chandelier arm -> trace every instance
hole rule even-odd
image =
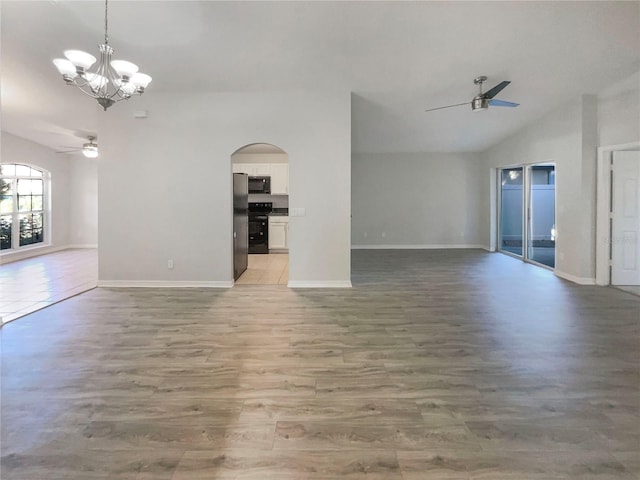
[[[78,84],[74,82],[74,85],[84,94],[90,97],[95,99],[97,97],[91,88],[89,83],[87,82],[86,82],[81,85]],[[86,88],[88,87],[90,88],[87,92]]]

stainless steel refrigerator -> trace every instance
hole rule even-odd
[[[237,280],[247,268],[248,260],[248,175],[240,173],[233,173],[233,230],[234,252],[234,280]]]

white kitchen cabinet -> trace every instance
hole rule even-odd
[[[289,164],[271,164],[271,195],[288,195],[289,171]]]
[[[269,216],[269,250],[288,250],[288,234],[289,216]]]
[[[253,169],[253,173],[250,175],[257,176],[271,176],[271,164],[254,164],[252,165]]]
[[[260,164],[238,163],[233,163],[233,173],[245,173],[250,176],[271,176],[271,164]]]

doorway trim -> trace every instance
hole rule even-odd
[[[613,152],[618,151],[627,151],[640,150],[640,141],[629,143],[598,147],[597,164],[596,212],[596,284],[602,286],[606,286],[611,284],[610,260],[610,247],[611,241],[610,222],[611,200],[611,177],[610,175]]]

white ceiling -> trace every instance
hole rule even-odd
[[[154,78],[145,95],[189,89],[197,91],[284,91],[293,89],[351,91],[353,101],[352,126],[353,152],[482,151],[582,93],[596,93],[640,70],[640,2],[482,2],[378,2],[364,1],[315,2],[111,1],[109,5],[109,35],[116,57],[132,61]],[[63,145],[82,145],[85,135],[97,133],[98,115],[106,115],[94,101],[65,85],[50,61],[72,47],[95,54],[104,34],[104,3],[100,1],[0,1],[1,33],[2,129],[56,149]],[[497,97],[522,104],[517,108],[494,108],[477,115],[467,106],[426,113],[424,109],[471,100],[477,90],[472,81],[477,75],[488,75],[487,89],[504,79],[514,82]]]

